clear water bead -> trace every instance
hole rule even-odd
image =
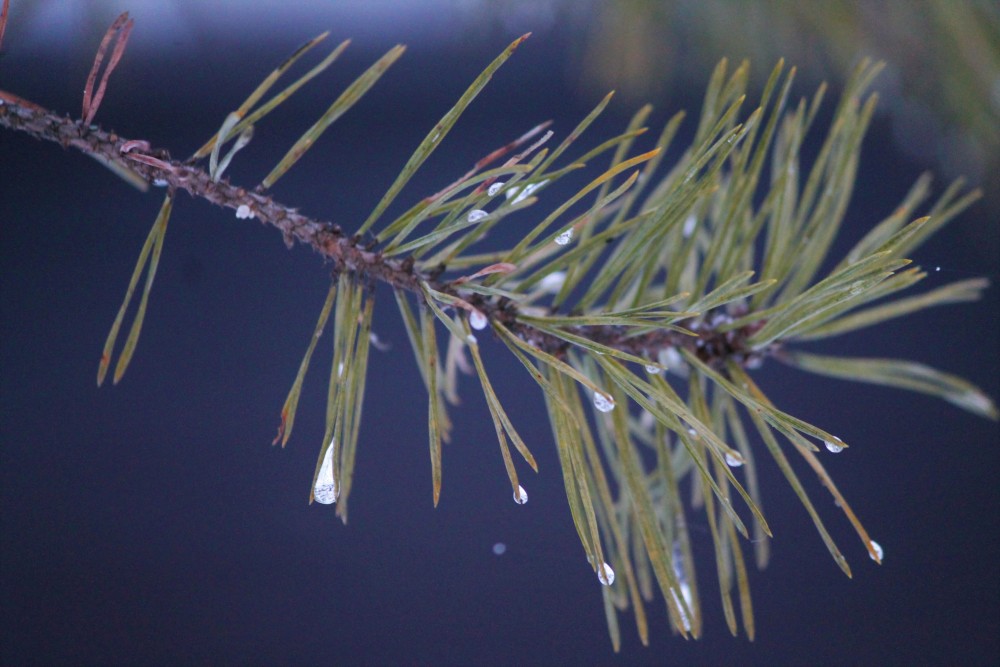
[[[496,195],[503,187],[505,183],[499,182],[494,182],[488,189],[488,195],[492,197]]]
[[[840,439],[835,437],[836,442],[824,441],[825,446],[830,452],[834,453],[838,453],[842,451],[845,447]]]
[[[657,366],[651,365],[645,365],[645,369],[647,373],[652,374],[658,374],[661,372],[661,368]]]
[[[683,360],[680,354],[675,347],[668,347],[663,349],[662,354],[662,360],[666,366],[670,367],[673,366],[680,366],[683,364]]]
[[[614,399],[599,392],[594,392],[594,404],[597,410],[604,413],[608,413],[614,409],[615,405]]]
[[[615,577],[615,572],[608,563],[604,562],[597,569],[598,580],[605,586],[609,586],[613,584]]]
[[[494,544],[492,548],[492,552],[497,556],[501,556],[506,552],[507,548],[505,544],[500,542]]]
[[[315,484],[313,494],[315,502],[326,505],[335,503],[339,494],[336,483],[333,476],[333,463],[332,458],[334,447],[334,443],[332,440],[329,447],[328,447]]]
[[[727,452],[725,454],[725,459],[727,463],[730,467],[739,467],[743,465],[744,461],[741,456],[735,453]]]
[[[514,496],[515,503],[522,505],[527,503],[528,499],[528,495],[526,491],[523,487],[519,484],[517,492]]]
[[[556,271],[546,276],[539,282],[539,287],[543,292],[555,294],[560,291],[565,282],[566,274],[564,271]]]
[[[476,345],[478,342],[477,338],[474,335],[470,334],[466,336],[465,340],[468,345]]]
[[[473,309],[469,314],[468,319],[471,327],[476,330],[484,330],[488,324],[488,319],[481,311]]]
[[[573,232],[572,228],[571,228],[559,234],[554,240],[557,245],[564,246],[570,243],[573,237]]]
[[[884,551],[880,544],[873,540],[869,540],[871,548],[875,553],[877,555],[877,562],[882,562],[884,555]],[[872,559],[876,560],[871,554],[869,554]]]
[[[236,217],[239,219],[250,219],[254,218],[254,213],[247,204],[242,204],[237,208],[236,213]]]
[[[536,190],[546,184],[549,180],[545,180],[540,182],[526,185],[522,188],[515,186],[504,192],[507,199],[513,198],[512,205],[516,205],[527,198]]]
[[[467,219],[469,223],[477,222],[486,218],[490,214],[483,210],[478,209],[468,212]]]
[[[682,233],[684,238],[689,238],[694,231],[697,224],[697,218],[693,214],[688,216],[685,220],[683,224]]]

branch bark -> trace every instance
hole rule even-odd
[[[365,245],[360,237],[347,235],[338,224],[309,217],[265,194],[260,187],[250,190],[231,184],[226,177],[214,181],[207,171],[192,163],[175,160],[166,149],[151,148],[148,142],[125,138],[82,121],[64,117],[17,96],[0,90],[0,126],[78,150],[113,168],[136,174],[146,183],[172,191],[183,190],[192,196],[232,210],[239,218],[255,218],[280,230],[289,249],[297,242],[309,246],[332,264],[334,272],[351,271],[371,282],[380,282],[423,296],[421,283],[426,282],[435,290],[465,300],[484,314],[489,320],[501,323],[523,339],[554,355],[563,356],[569,344],[520,320],[517,304],[507,299],[489,299],[477,294],[459,293],[460,282],[442,281],[439,277],[446,267],[438,267],[431,273],[420,270],[411,258],[386,258],[377,250]],[[717,321],[702,319],[686,323],[695,335],[664,329],[637,336],[628,336],[625,327],[611,326],[572,327],[566,330],[607,346],[637,355],[655,355],[659,350],[670,347],[688,349],[713,367],[721,367],[730,359],[744,366],[753,366],[780,349],[776,344],[763,351],[752,350],[745,341],[764,324],[763,320],[723,333],[716,330]]]

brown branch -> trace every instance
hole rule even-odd
[[[296,241],[310,247],[332,263],[335,271],[351,271],[369,281],[379,281],[422,296],[421,282],[426,282],[435,290],[463,300],[491,320],[500,323],[525,340],[551,354],[563,356],[570,344],[521,320],[517,304],[506,298],[489,298],[473,293],[459,293],[463,278],[446,281],[437,279],[444,267],[429,275],[417,268],[412,258],[394,259],[361,245],[359,238],[346,235],[338,224],[311,218],[257,190],[253,191],[232,185],[225,177],[215,182],[208,173],[196,165],[173,160],[167,150],[151,148],[145,140],[130,140],[80,121],[62,117],[0,89],[0,125],[35,137],[79,150],[101,161],[135,173],[151,185],[186,191],[192,196],[234,210],[238,218],[255,218],[280,230],[288,247],[292,247]],[[727,332],[718,332],[716,327],[729,320],[724,314],[715,318],[684,322],[695,336],[670,329],[660,329],[638,336],[630,335],[628,328],[616,326],[573,327],[566,330],[601,344],[647,358],[668,347],[688,349],[713,366],[720,366],[727,360],[734,360],[742,365],[752,366],[778,349],[777,345],[763,352],[751,350],[745,341],[763,325],[762,321]],[[489,267],[465,279],[507,268],[501,264]]]

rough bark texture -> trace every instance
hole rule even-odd
[[[172,192],[182,190],[194,197],[231,209],[241,218],[255,218],[280,230],[288,247],[297,242],[309,246],[331,262],[334,272],[350,270],[370,282],[384,282],[394,287],[422,295],[421,282],[427,282],[434,290],[461,298],[482,312],[489,320],[499,322],[528,342],[552,354],[563,356],[569,344],[518,319],[518,305],[507,299],[489,299],[477,294],[459,293],[454,284],[439,278],[446,267],[439,267],[431,274],[421,271],[411,258],[388,258],[356,236],[347,236],[338,224],[311,218],[275,200],[260,189],[250,190],[231,184],[225,177],[215,181],[207,171],[196,164],[173,159],[167,150],[153,148],[144,140],[131,140],[82,121],[63,117],[12,94],[0,90],[0,125],[69,148],[75,148],[99,161],[138,174],[145,182]],[[776,343],[763,352],[750,349],[745,341],[764,324],[764,320],[727,332],[718,332],[715,327],[730,320],[721,314],[722,319],[707,318],[679,323],[693,331],[694,336],[663,328],[638,336],[629,336],[625,327],[607,326],[574,327],[566,330],[601,344],[647,358],[654,358],[659,350],[669,347],[687,349],[712,366],[722,366],[728,359],[750,367],[778,349]]]

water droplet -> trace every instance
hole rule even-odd
[[[680,591],[680,596],[678,596],[677,591],[672,588],[670,590],[679,612],[680,619],[685,631],[691,632],[691,622],[681,602],[681,598],[690,610],[692,603],[692,595],[683,566],[683,553],[679,542],[675,541],[673,546],[672,555],[674,573],[677,580]]]
[[[512,205],[516,205],[527,198],[536,190],[546,184],[549,180],[545,180],[538,183],[530,184],[526,185],[522,188],[516,186],[512,187],[505,192],[505,196],[509,199],[513,198]]]
[[[486,218],[490,214],[483,210],[478,209],[468,212],[467,219],[469,223],[477,222]]]
[[[237,209],[235,214],[238,219],[251,219],[255,217],[254,213],[248,205],[242,203]]]
[[[612,411],[615,406],[614,398],[595,391],[594,394],[594,404],[597,410],[606,413]]]
[[[476,330],[484,330],[488,324],[488,319],[481,311],[473,309],[469,314],[468,319],[471,327]]]
[[[645,365],[645,369],[647,373],[655,375],[660,373],[662,369],[660,367],[652,365]]]
[[[503,187],[505,183],[499,182],[494,182],[488,189],[488,195],[492,197],[496,195]]]
[[[339,490],[333,475],[333,464],[332,457],[334,449],[334,441],[331,441],[330,446],[328,447],[315,483],[313,495],[316,502],[322,504],[327,505],[335,503],[339,494]]]
[[[689,238],[694,231],[697,224],[697,218],[693,214],[688,216],[685,220],[683,224],[682,233],[684,238]]]
[[[153,181],[153,185],[157,187],[166,187],[168,183],[165,179],[154,179]]]
[[[940,272],[941,268],[940,266],[936,266],[935,268],[935,272]]]
[[[608,563],[604,562],[597,569],[598,578],[601,583],[606,586],[610,586],[613,584],[615,577],[615,572]]]
[[[517,492],[514,496],[515,503],[522,505],[527,503],[528,499],[528,495],[526,491],[523,487],[519,484]]]
[[[945,400],[964,409],[972,411],[984,416],[989,416],[994,410],[993,402],[985,395],[975,390],[968,390],[960,394],[949,394],[944,396]]]
[[[691,623],[680,601],[680,599],[674,589],[670,589],[680,615],[680,619],[685,631],[690,633],[691,629]],[[682,584],[681,588],[682,590],[682,595],[686,598],[690,596],[689,588],[686,584]]]
[[[571,228],[559,234],[554,240],[557,245],[564,246],[570,243],[573,237],[573,229]]]
[[[662,362],[669,367],[678,367],[683,365],[683,360],[681,356],[674,347],[668,347],[663,350],[662,358],[663,356]]]
[[[871,548],[877,556],[877,562],[882,562],[884,555],[884,551],[880,544],[873,540],[869,540]],[[874,557],[871,559],[876,560]]]
[[[725,459],[727,463],[730,467],[741,467],[744,463],[742,456],[735,452],[725,452]]]
[[[566,277],[566,273],[562,271],[556,271],[544,277],[539,283],[539,287],[543,292],[555,294],[559,292],[565,282]]]
[[[339,361],[338,366],[338,377],[342,377],[344,370],[344,363]]]
[[[834,453],[838,453],[842,451],[845,447],[840,439],[835,437],[836,442],[824,441],[825,446],[830,452]]]
[[[506,552],[507,548],[505,544],[500,542],[494,544],[492,548],[492,552],[497,556],[501,556]]]

